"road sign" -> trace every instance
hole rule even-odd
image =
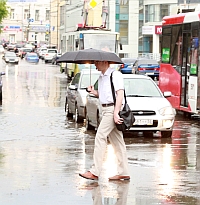
[[[89,4],[92,8],[96,7],[97,3],[95,0],[91,0]]]
[[[32,18],[28,19],[29,22],[34,22],[34,19],[30,19]]]

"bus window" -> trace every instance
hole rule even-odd
[[[176,66],[181,64],[181,54],[182,38],[182,30],[180,25],[176,25],[172,27],[172,38],[171,47],[171,51],[170,55],[171,57],[170,61],[173,66]]]

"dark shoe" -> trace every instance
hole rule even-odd
[[[78,175],[86,179],[94,180],[98,180],[98,176],[93,175],[89,170],[88,172],[85,172],[84,174],[80,174]]]
[[[124,176],[116,175],[114,176],[109,178],[109,180],[130,180],[130,176]]]

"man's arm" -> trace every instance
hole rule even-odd
[[[114,112],[114,119],[115,123],[117,123],[121,124],[123,122],[123,118],[120,118],[119,113],[120,109],[121,110],[124,94],[124,90],[120,89],[121,90],[116,91],[117,95],[116,98],[116,102]]]

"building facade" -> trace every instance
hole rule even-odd
[[[39,44],[49,44],[50,18],[50,3],[32,2],[20,2],[16,0],[17,1],[8,1],[7,4],[8,5],[10,10],[10,14],[7,18],[3,20],[2,25],[2,32],[0,35],[1,40],[4,40],[12,42],[10,43],[27,42]]]
[[[165,0],[142,0],[85,0],[51,0],[51,16],[53,16],[55,12],[57,12],[56,17],[58,18],[51,21],[51,28],[55,28],[51,32],[51,42],[55,41],[63,52],[67,52],[66,41],[66,34],[71,31],[76,31],[78,25],[84,25],[92,27],[100,27],[102,26],[113,31],[120,33],[120,41],[122,48],[119,52],[119,57],[131,57],[136,58],[139,56],[146,56],[160,60],[160,45],[162,30],[162,18],[167,15],[172,15],[181,12],[193,11],[197,6],[200,0],[170,0],[166,2]]]

